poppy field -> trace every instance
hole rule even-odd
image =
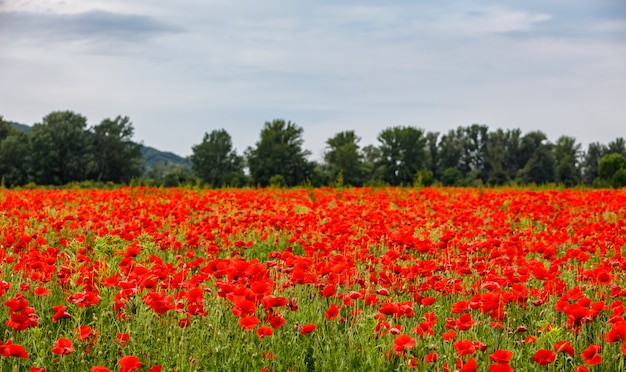
[[[328,371],[617,371],[626,369],[626,278],[626,192],[622,190],[561,190],[421,188],[225,189],[217,190],[126,187],[114,190],[0,190],[0,371]]]

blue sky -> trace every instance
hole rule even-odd
[[[304,128],[305,145],[315,161],[322,158],[326,140],[341,130],[354,130],[362,138],[361,145],[377,144],[376,136],[387,126],[409,125],[440,133],[476,122],[497,129],[543,130],[553,142],[564,133],[585,144],[596,141],[606,143],[618,137],[626,137],[626,4],[623,0],[429,1],[271,1],[151,0],[0,0],[0,114],[6,119],[32,125],[53,110],[72,110],[86,116],[92,126],[109,117],[128,115],[135,126],[135,141],[186,156],[208,131],[223,128],[229,132],[239,153],[256,142],[264,122],[283,117]]]

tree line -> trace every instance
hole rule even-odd
[[[567,186],[626,187],[626,143],[622,137],[605,144],[590,143],[585,152],[575,138],[563,134],[553,144],[541,130],[524,133],[519,129],[491,130],[485,125],[474,124],[457,128],[442,134],[410,126],[394,126],[382,130],[377,137],[378,144],[360,147],[361,138],[352,130],[340,132],[327,139],[323,160],[318,162],[309,160],[311,152],[303,148],[303,128],[292,122],[279,119],[265,122],[257,142],[239,155],[234,148],[231,136],[224,128],[205,133],[200,143],[193,146],[189,167],[163,165],[149,170],[142,169],[141,145],[132,141],[134,130],[128,116],[105,120],[88,129],[86,118],[71,111],[52,112],[33,126],[29,135],[17,131],[0,118],[0,174],[6,186],[19,186],[31,182],[43,185],[59,185],[86,180],[127,184],[132,178],[144,183],[176,186],[182,183],[199,182],[210,187],[247,186],[349,185],[353,186],[384,185],[398,186],[439,184],[446,186],[463,186],[555,183]]]

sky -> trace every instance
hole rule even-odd
[[[590,142],[608,143],[618,137],[626,137],[626,1],[620,0],[437,0],[360,1],[300,0],[239,1],[235,0],[0,0],[0,114],[7,120],[33,125],[52,111],[70,110],[86,116],[90,126],[120,115],[129,117],[135,129],[134,141],[187,157],[208,131],[227,129],[239,154],[256,143],[265,122],[283,118],[303,128],[304,147],[310,151],[312,160],[322,160],[327,139],[344,130],[354,130],[361,139],[360,145],[378,144],[377,137],[382,130],[393,126],[410,126],[441,133],[475,123],[503,129],[542,130],[552,142],[562,135],[574,136],[585,147]]]

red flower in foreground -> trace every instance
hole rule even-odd
[[[593,344],[586,349],[581,353],[581,357],[587,365],[595,365],[599,364],[602,360],[602,356],[598,353],[601,351],[601,346]]]
[[[267,326],[262,326],[257,329],[256,333],[259,338],[263,338],[264,337],[273,335],[273,330],[271,327]]]
[[[316,325],[314,324],[305,324],[307,325],[303,325],[300,331],[300,334],[305,335],[312,332],[316,329]]]
[[[477,369],[477,365],[476,360],[472,357],[465,363],[464,363],[459,371],[460,372],[475,372]]]
[[[532,358],[534,361],[540,365],[546,365],[551,363],[554,362],[554,361],[556,357],[556,353],[555,353],[550,350],[544,349],[539,349]]]
[[[106,368],[108,367],[100,366],[95,366],[90,369],[90,372],[110,372],[110,369]]]
[[[496,363],[508,363],[512,358],[513,354],[511,351],[498,349],[493,354],[489,355],[489,359]]]
[[[134,356],[124,356],[117,362],[120,366],[120,368],[119,372],[129,372],[141,369],[142,365],[138,357]]]
[[[427,363],[433,363],[437,361],[438,359],[438,354],[433,352],[431,352],[425,356],[424,361]]]
[[[117,339],[121,346],[126,346],[128,340],[129,341],[130,339],[130,335],[126,333],[118,333],[116,336]]]
[[[25,359],[29,357],[23,346],[19,345],[13,343],[11,339],[10,339],[4,345],[0,340],[0,355],[7,357],[12,356],[21,358]]]
[[[260,320],[256,317],[251,315],[252,316],[246,316],[240,319],[239,322],[239,326],[245,330],[250,331],[255,328],[257,324],[259,324]]]
[[[393,351],[398,355],[400,355],[405,351],[414,347],[416,342],[417,341],[413,338],[405,334],[404,334],[397,336],[394,342]]]
[[[468,340],[461,340],[454,342],[454,348],[456,351],[458,356],[470,355],[474,353],[476,351],[476,347],[474,343],[472,341]]]
[[[571,346],[570,342],[568,342],[560,341],[555,344],[554,348],[555,352],[563,352],[568,354],[573,357],[575,353],[575,349]]]
[[[55,312],[52,317],[52,320],[55,324],[60,319],[67,319],[71,318],[71,315],[67,312],[66,311],[66,306],[62,305],[57,305],[59,306],[53,306],[53,309]]]
[[[66,338],[59,338],[58,340],[54,342],[54,346],[52,349],[52,353],[60,355],[67,355],[74,351],[72,341]]]
[[[333,303],[332,303],[326,312],[325,317],[327,320],[334,319],[338,316],[340,308]]]
[[[514,369],[507,363],[501,363],[499,364],[492,364],[488,367],[490,372],[514,372]]]

